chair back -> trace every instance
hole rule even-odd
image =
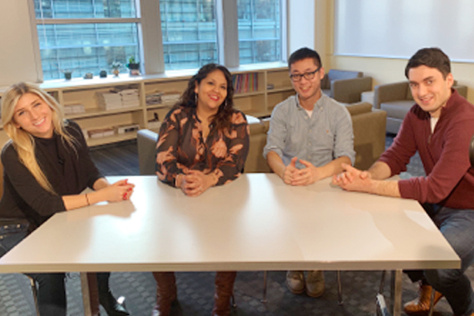
[[[474,134],[471,140],[469,154],[471,165],[474,169]]]

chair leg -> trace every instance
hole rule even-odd
[[[338,305],[342,305],[341,306],[344,304],[342,294],[342,285],[341,276],[341,272],[339,269],[337,272],[337,279],[338,297]]]
[[[263,280],[263,294],[261,302],[263,303],[267,303],[267,271],[264,271]]]
[[[435,295],[436,291],[433,287],[432,289],[430,303],[429,313],[428,316],[432,316],[433,315],[434,305]]]
[[[38,301],[37,294],[37,289],[35,280],[31,277],[27,275],[26,275],[30,282],[30,285],[32,290],[32,294],[34,302],[36,313],[37,316],[40,316]]]

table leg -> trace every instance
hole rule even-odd
[[[392,274],[392,298],[393,312],[393,316],[400,316],[401,314],[402,298],[402,274],[403,274],[402,270],[395,270]]]
[[[90,300],[89,282],[87,277],[87,273],[85,272],[81,272],[80,274],[82,293],[84,311],[84,315],[87,316],[92,316]]]

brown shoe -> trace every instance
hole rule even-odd
[[[226,316],[230,315],[231,311],[231,297],[233,293],[233,289],[236,276],[236,272],[216,272],[215,281],[215,287],[214,304],[212,312],[212,316]]]
[[[152,312],[152,316],[167,316],[170,314],[171,308],[172,303],[177,300],[177,293],[175,277],[174,272],[153,272],[153,275],[156,281],[157,287],[156,300],[156,304]]]
[[[430,285],[420,283],[419,294],[418,298],[409,302],[404,305],[404,310],[406,314],[419,316],[428,315],[430,307],[431,300],[432,288]],[[435,291],[434,302],[433,306],[435,306],[443,296],[440,292]]]

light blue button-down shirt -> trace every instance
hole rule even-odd
[[[311,117],[299,103],[297,95],[290,97],[276,106],[272,113],[266,146],[263,154],[265,158],[270,151],[277,153],[281,158],[284,164],[288,165],[294,156],[310,162],[317,167],[323,166],[335,159],[344,156],[349,157],[353,165],[355,158],[355,153],[353,145],[353,134],[352,121],[349,113],[345,106],[323,94],[315,105]],[[298,163],[296,167],[301,168],[304,166]]]

